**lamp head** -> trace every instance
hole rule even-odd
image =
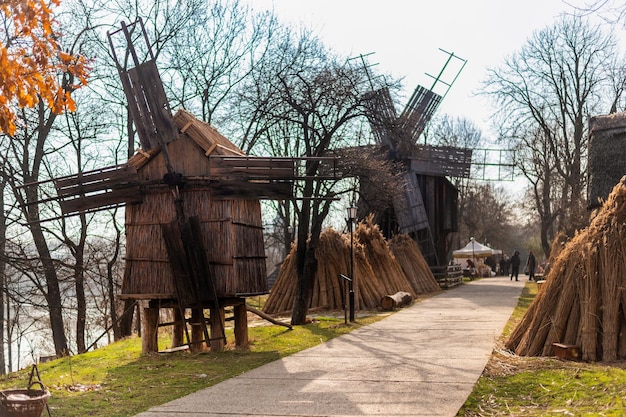
[[[351,206],[347,208],[347,213],[348,219],[350,222],[354,222],[357,218],[357,208],[355,205],[351,205]]]

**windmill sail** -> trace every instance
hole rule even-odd
[[[422,86],[418,85],[414,91],[407,105],[404,110],[400,115],[401,129],[405,136],[404,140],[410,140],[413,144],[422,133],[442,100],[441,96]]]
[[[130,25],[122,24],[122,28],[108,34],[109,42],[127,101],[130,114],[138,134],[142,148],[146,150],[165,145],[177,138],[177,130],[172,119],[171,111],[157,67],[155,58],[150,48],[142,21],[141,19]],[[134,46],[130,29],[134,29],[136,24],[140,25],[147,48],[147,55],[145,59],[140,58]],[[117,56],[113,37],[120,34],[124,36],[123,44],[125,45],[124,62]]]
[[[401,198],[397,198],[393,205],[397,222],[401,232],[409,234],[429,227],[428,217],[425,208],[421,192],[415,174],[405,171],[402,175],[406,188]]]
[[[393,137],[394,127],[397,122],[397,114],[390,95],[389,89],[385,87],[378,90],[372,91],[366,94],[367,115],[372,131],[378,143],[384,146],[388,146],[394,149],[397,147],[397,142]]]

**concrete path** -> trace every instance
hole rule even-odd
[[[487,362],[497,339],[517,303],[524,281],[511,282],[508,277],[494,277],[471,282],[444,291],[438,295],[405,308],[385,319],[319,345],[274,362],[190,395],[151,409],[135,417],[322,416],[447,416],[455,416],[469,395]]]

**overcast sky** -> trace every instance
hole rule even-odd
[[[418,84],[431,88],[433,81],[427,74],[437,76],[450,55],[440,50],[455,54],[442,78],[450,82],[465,59],[466,64],[437,111],[467,118],[475,122],[489,139],[494,139],[487,120],[492,111],[484,99],[475,95],[486,75],[486,69],[500,65],[505,57],[520,48],[534,31],[550,25],[561,13],[574,11],[568,4],[582,5],[584,1],[572,0],[567,3],[561,0],[529,0],[521,1],[499,0],[438,0],[434,1],[388,0],[249,0],[256,9],[273,9],[284,22],[304,25],[311,28],[336,52],[350,56],[374,52],[367,60],[372,64],[377,64],[380,71],[404,78],[407,97]],[[397,104],[399,112],[407,101]]]

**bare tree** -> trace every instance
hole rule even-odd
[[[7,373],[5,350],[6,352],[8,338],[6,338],[5,313],[7,304],[6,289],[7,281],[6,276],[7,264],[7,260],[5,255],[6,251],[7,223],[7,220],[4,208],[4,197],[5,181],[0,178],[0,206],[2,210],[0,213],[0,375],[3,375]]]
[[[573,4],[567,1],[565,2],[570,5],[576,13],[585,16],[594,14],[611,24],[619,24],[626,27],[626,6],[621,0],[589,0],[582,5],[578,4]]]
[[[249,143],[254,144],[253,150],[265,150],[272,154],[307,158],[302,165],[300,173],[303,179],[297,190],[298,198],[292,207],[297,222],[296,245],[296,265],[298,280],[295,304],[293,308],[291,322],[296,325],[305,323],[313,283],[317,267],[315,253],[323,223],[331,208],[332,201],[342,193],[351,190],[341,187],[340,181],[320,181],[315,178],[328,175],[328,165],[315,158],[332,155],[333,151],[344,146],[359,144],[359,121],[364,115],[364,91],[359,88],[369,88],[363,70],[350,67],[348,61],[334,56],[315,38],[305,31],[298,34],[286,30],[266,56],[272,60],[261,62],[253,73],[254,78],[240,90],[239,120],[249,120]]]
[[[585,197],[586,177],[587,121],[589,116],[603,110],[608,111],[613,100],[606,100],[609,77],[604,63],[615,55],[616,42],[613,36],[603,33],[599,26],[592,26],[583,19],[571,16],[561,18],[552,26],[535,33],[519,51],[508,58],[500,68],[490,69],[484,84],[484,94],[490,96],[498,109],[494,116],[503,140],[518,152],[515,164],[536,189],[534,202],[542,225],[542,246],[547,255],[551,241],[557,231],[563,230],[570,234],[586,224]]]
[[[164,79],[173,105],[185,108],[198,116],[206,122],[229,128],[231,114],[225,110],[229,101],[236,96],[233,92],[249,75],[256,62],[263,60],[273,33],[278,24],[274,15],[268,12],[261,14],[256,13],[247,5],[239,0],[233,1],[217,0],[197,9],[187,24],[168,44],[164,52],[167,58],[163,60]],[[240,143],[242,149],[246,150],[245,143]]]

